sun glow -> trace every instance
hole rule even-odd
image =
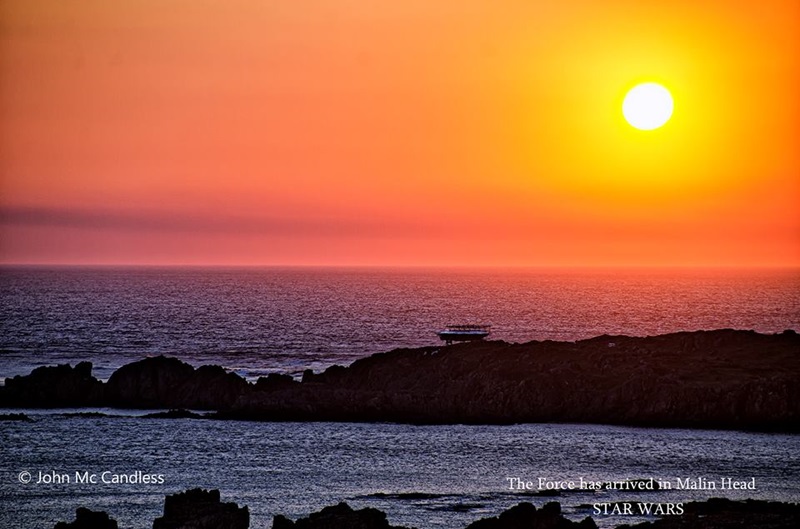
[[[670,118],[673,112],[673,101],[670,92],[660,84],[654,83],[644,83],[636,86],[629,91],[624,100],[622,108],[623,114],[628,123],[639,130],[652,130],[663,126]]]
[[[765,0],[757,2],[683,1],[597,0],[478,2],[387,2],[319,0],[311,10],[302,2],[172,2],[166,11],[159,0],[130,2],[37,0],[5,0],[0,9],[0,115],[0,263],[159,264],[611,266],[618,265],[800,266],[800,56],[794,43],[800,30],[800,2]]]

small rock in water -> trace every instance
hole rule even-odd
[[[30,417],[23,413],[14,413],[10,414],[0,414],[0,421],[31,421]]]

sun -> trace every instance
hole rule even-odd
[[[662,85],[655,83],[644,83],[633,87],[626,95],[622,107],[622,111],[625,118],[630,125],[641,130],[653,130],[662,126],[671,118],[673,111],[673,100],[669,91]]]

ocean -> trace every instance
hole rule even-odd
[[[449,324],[476,323],[493,325],[491,339],[519,342],[534,340],[578,340],[605,334],[644,336],[670,332],[725,328],[750,329],[762,332],[800,331],[800,270],[664,269],[441,269],[298,268],[1,267],[0,276],[0,378],[25,374],[36,366],[91,361],[99,378],[106,379],[117,367],[148,355],[170,354],[194,365],[217,364],[252,379],[274,372],[298,375],[305,369],[321,370],[333,364],[347,365],[358,358],[396,348],[434,345],[439,342],[435,332]]]
[[[596,425],[544,424],[500,426],[419,426],[395,424],[305,423],[265,423],[67,416],[47,411],[28,423],[5,423],[0,448],[0,526],[33,529],[52,529],[56,521],[74,519],[74,509],[81,505],[109,512],[122,529],[147,529],[162,512],[165,495],[200,486],[221,489],[222,499],[250,507],[252,529],[268,529],[275,513],[295,519],[344,500],[354,508],[375,507],[387,513],[390,524],[410,527],[462,529],[479,518],[493,516],[524,500],[540,506],[549,501],[560,501],[565,514],[576,520],[593,514],[592,504],[619,501],[671,504],[717,496],[800,502],[800,436],[716,431],[630,428]],[[755,479],[756,490],[567,491],[559,496],[541,497],[510,489],[508,477],[537,483],[540,478],[552,481],[655,479],[672,483],[701,477],[720,486],[726,477],[743,483]],[[105,484],[117,476],[138,473],[163,477],[163,484]],[[606,515],[593,517],[601,528],[641,521],[643,517]],[[71,483],[36,483],[39,472],[69,475]],[[98,483],[75,483],[75,472],[96,474]],[[33,473],[32,483],[19,484],[18,474],[25,471]]]
[[[32,422],[0,422],[0,527],[52,528],[57,520],[72,520],[78,505],[108,511],[123,529],[147,528],[162,511],[164,495],[195,487],[219,488],[223,499],[250,507],[252,528],[269,528],[274,513],[296,518],[341,501],[385,511],[391,524],[429,528],[461,528],[481,517],[492,516],[521,501],[561,501],[565,514],[576,520],[592,514],[595,503],[622,501],[676,503],[716,496],[800,502],[800,436],[724,431],[635,428],[598,425],[560,424],[415,426],[398,424],[290,423],[146,419],[136,410],[95,410],[112,416],[86,415],[86,410],[8,410],[28,413]],[[23,374],[40,365],[92,361],[98,377],[105,379],[119,366],[149,355],[170,354],[194,365],[219,364],[252,380],[273,371],[297,375],[395,348],[438,344],[435,331],[450,323],[492,324],[492,339],[520,342],[532,340],[576,340],[604,334],[647,335],[689,330],[731,328],[773,332],[800,328],[800,273],[796,270],[649,270],[216,268],[2,267],[0,271],[0,378]],[[550,497],[510,488],[510,479],[553,482],[655,480],[679,486],[679,480],[721,485],[724,479],[753,484],[755,489],[698,490],[676,488],[653,491],[571,491]],[[76,483],[76,475],[128,476],[161,475],[159,483]],[[612,514],[593,517],[602,529],[643,519]],[[70,477],[69,482],[36,483],[39,474]],[[30,471],[32,483],[20,481]]]

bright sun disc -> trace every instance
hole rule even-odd
[[[644,83],[634,87],[626,94],[622,108],[623,114],[628,123],[639,130],[652,130],[662,126],[670,119],[673,111],[673,102],[670,92],[664,87],[656,83]]]

